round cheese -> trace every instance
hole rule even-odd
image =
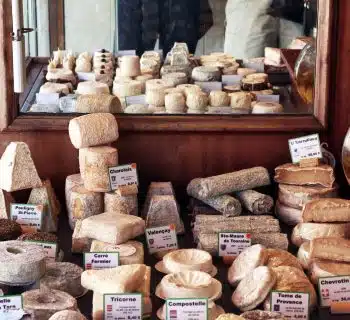
[[[286,206],[279,201],[277,201],[276,204],[276,216],[287,225],[294,226],[301,222],[302,222],[302,212],[301,210]]]
[[[297,255],[298,260],[305,270],[308,270],[311,261],[310,256],[310,242],[308,241],[302,244],[299,249]]]
[[[241,92],[236,92],[232,93],[229,95],[231,99],[230,103],[232,108],[234,109],[238,108],[239,109],[251,109],[252,100],[251,96],[248,92],[244,92],[240,91]]]
[[[177,89],[181,90],[185,96],[186,98],[188,94],[194,92],[202,92],[200,87],[198,85],[188,84],[177,85]]]
[[[144,94],[146,89],[146,82],[149,80],[153,79],[153,75],[149,74],[145,74],[138,76],[134,79],[138,81],[142,84],[142,94]]]
[[[77,81],[77,80],[72,71],[73,70],[56,68],[56,69],[49,69],[46,75],[46,79],[47,81],[56,82],[60,82],[58,81],[65,82],[70,82],[74,85],[76,85]]]
[[[219,107],[226,106],[230,105],[230,98],[226,92],[220,91],[211,91],[209,97],[209,105],[213,107]]]
[[[209,100],[209,99],[206,93],[202,92],[191,92],[187,94],[186,103],[189,109],[196,110],[204,110],[208,106]]]
[[[82,95],[78,96],[76,103],[76,112],[79,113],[121,113],[122,111],[121,103],[118,97],[108,94],[96,94],[94,95]]]
[[[114,82],[113,85],[113,94],[119,97],[135,96],[140,95],[142,94],[143,90],[143,86],[142,82],[135,80],[126,80],[122,82]]]
[[[219,68],[215,67],[209,67],[202,66],[200,67],[195,67],[192,72],[192,79],[195,81],[203,82],[212,81],[221,81],[221,72]]]
[[[134,105],[129,105],[124,111],[124,113],[133,114],[150,114],[151,112],[146,105],[138,104],[132,104]]]
[[[270,114],[283,113],[284,111],[284,109],[282,105],[278,103],[270,102],[258,102],[253,105],[252,112],[254,114]]]
[[[180,72],[175,72],[177,73],[172,73],[166,74],[162,76],[162,79],[164,79],[170,82],[174,86],[176,86],[181,84],[185,84],[189,81],[188,80],[186,73]]]
[[[187,109],[187,113],[190,114],[204,114],[206,111],[206,109]]]
[[[109,94],[110,92],[108,85],[104,83],[93,81],[85,81],[79,83],[76,92],[78,94]]]
[[[167,111],[179,111],[184,110],[185,106],[186,108],[186,103],[185,98],[182,93],[170,93],[165,96],[165,107]]]
[[[122,76],[126,76],[135,77],[141,74],[140,63],[140,58],[137,56],[123,56],[119,58],[119,66],[121,73]]]
[[[232,63],[232,65],[227,67],[222,70],[223,75],[236,75],[237,73],[238,67],[239,69],[239,64],[237,62],[233,62],[235,63]]]

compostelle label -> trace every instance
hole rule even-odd
[[[208,320],[208,299],[167,299],[165,307],[166,309],[166,320]]]

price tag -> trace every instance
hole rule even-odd
[[[223,75],[222,78],[222,82],[224,86],[230,85],[234,85],[239,84],[241,83],[242,77],[241,75]]]
[[[126,320],[124,319],[140,320],[142,319],[143,311],[142,309],[143,305],[143,299],[141,294],[119,294],[115,295],[111,294],[104,294],[104,319],[107,320]]]
[[[118,51],[117,54],[118,57],[123,56],[135,56],[136,54],[136,50],[120,50],[122,51]]]
[[[176,228],[174,224],[169,226],[161,227],[146,229],[146,237],[148,245],[149,253],[154,255],[154,253],[171,249],[177,249],[178,247]]]
[[[95,270],[105,269],[118,267],[119,265],[119,252],[91,252],[87,253],[84,253],[84,265],[86,270],[94,269]]]
[[[37,104],[50,105],[58,105],[60,96],[59,93],[37,93],[36,96],[36,102]]]
[[[279,312],[284,315],[286,319],[296,319],[309,320],[309,293],[299,293],[285,292],[273,291],[271,294],[271,311],[275,312]]]
[[[22,296],[20,295],[15,295],[13,296],[4,296],[0,298],[0,319],[21,319],[24,314],[23,309]]]
[[[222,89],[222,82],[195,82],[196,85],[200,86],[200,87],[204,92],[209,93],[212,91],[217,91],[217,90],[221,91]]]
[[[140,95],[136,96],[132,96],[126,97],[126,105],[128,106],[134,104],[139,104],[146,105],[146,96],[144,95]]]
[[[77,72],[78,79],[81,81],[96,81],[96,76],[94,72]]]
[[[319,135],[316,134],[311,135],[289,140],[289,147],[293,163],[299,163],[302,159],[322,158],[322,153],[320,143]]]
[[[118,166],[109,168],[109,172],[110,184],[111,190],[116,190],[120,187],[123,186],[134,185],[138,185],[137,165],[134,162],[134,164]]]
[[[16,204],[11,204],[11,220],[15,221],[21,225],[23,232],[33,232],[40,231],[42,226],[43,214],[43,205]]]
[[[219,256],[223,257],[226,256],[231,256],[236,257],[246,248],[251,246],[251,234],[249,233],[235,232],[223,232],[218,234],[219,238],[219,248],[218,253],[219,251]]]
[[[208,320],[208,299],[167,299],[166,302],[166,320]]]
[[[50,262],[54,262],[56,261],[57,249],[57,243],[46,242],[34,241],[27,240],[26,242],[30,242],[40,246],[43,248],[46,255],[48,261]]]
[[[279,103],[280,101],[280,95],[268,95],[258,94],[256,95],[257,101],[262,102],[272,102]]]
[[[334,302],[350,302],[350,276],[340,276],[338,277],[334,277],[320,278],[318,284],[321,301],[321,307],[328,307]]]

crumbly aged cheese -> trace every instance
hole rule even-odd
[[[32,158],[31,153],[27,144],[23,142],[11,142],[6,148],[1,158],[0,163],[0,189],[10,192],[21,190],[34,188],[42,186],[42,182],[39,177]]]
[[[99,192],[108,192],[112,189],[110,187],[109,172],[109,168],[114,167],[118,165],[118,150],[114,148],[106,146],[100,146],[96,147],[93,147],[81,149],[79,151],[79,162],[81,174],[83,178],[85,188],[90,191]]]
[[[192,80],[195,81],[203,82],[212,81],[221,81],[221,73],[220,69],[216,67],[205,66],[201,66],[199,67],[195,67],[192,72]]]
[[[350,223],[299,223],[293,230],[292,236],[291,238],[294,245],[299,246],[303,243],[318,238],[328,237],[337,238],[350,238]]]
[[[0,190],[0,218],[7,219],[10,217],[10,207],[11,203],[14,203],[14,199],[11,194],[1,189]]]
[[[320,185],[325,187],[332,188],[335,181],[334,171],[332,167],[328,165],[320,165],[316,167],[301,167],[292,163],[288,163],[280,166],[275,169],[275,182],[280,183],[294,185],[301,185],[305,186],[312,185]]]
[[[230,105],[230,98],[226,92],[220,91],[211,91],[209,97],[209,105],[213,107],[217,107],[228,106]]]
[[[302,213],[302,217],[304,222],[321,222],[319,223],[328,222],[350,222],[350,201],[344,199],[334,198],[330,198],[326,199],[320,199],[312,200],[304,205]]]
[[[255,103],[252,108],[252,113],[255,114],[269,114],[280,113],[284,112],[284,109],[282,105],[278,103],[274,102],[261,102],[261,101]]]
[[[148,105],[138,104],[134,104],[127,106],[124,111],[124,113],[131,114],[150,114],[151,112],[147,106]]]
[[[71,296],[67,293],[57,290],[46,290],[37,289],[22,293],[23,301],[23,309],[25,313],[31,316],[31,319],[40,320],[46,320],[53,316],[56,312],[66,310],[72,310],[76,311],[78,308],[76,299]]]
[[[108,193],[104,193],[104,208],[105,212],[116,212],[134,215],[134,216],[138,216],[138,199],[137,194],[133,194],[122,196],[116,191]]]
[[[74,147],[78,149],[100,145],[107,144],[113,142],[117,140],[119,136],[118,130],[118,126],[115,118],[112,114],[104,113],[93,114],[87,115],[72,119],[69,124],[69,133],[70,139]]]
[[[309,268],[310,276],[311,281],[316,285],[318,285],[318,282],[319,278],[332,277],[341,276],[350,274],[350,264],[348,263],[337,262],[326,260],[318,259],[314,259],[311,263]]]
[[[13,240],[17,239],[22,233],[22,229],[20,225],[16,222],[12,220],[10,220],[6,217],[7,218],[1,218],[0,221],[0,241]]]
[[[131,185],[123,186],[118,187],[118,188],[115,192],[121,196],[125,196],[136,195],[138,194],[138,186],[135,184]]]
[[[240,91],[238,92],[234,92],[229,95],[231,99],[230,104],[232,108],[247,109],[249,109],[250,111],[252,104],[252,100],[251,96],[248,92],[244,92]]]
[[[57,312],[48,319],[50,320],[87,320],[80,312],[71,310],[65,310]]]
[[[173,50],[171,53],[170,60],[170,64],[173,66],[177,66],[188,65],[189,63],[188,55],[186,51],[182,50],[178,50],[177,52]]]
[[[57,197],[50,181],[51,180],[43,180],[43,186],[38,188],[33,188],[31,192],[29,197],[28,204],[39,205],[44,205],[44,214],[43,218],[41,231],[48,232],[57,232],[58,226],[58,220],[61,209],[61,207]]]
[[[124,97],[141,95],[143,93],[144,85],[141,81],[133,80],[125,80],[123,81],[114,82],[113,85],[113,94],[119,97]]]
[[[55,69],[49,69],[46,75],[46,80],[52,82],[70,82],[75,86],[77,82],[77,80],[72,70],[66,69],[57,68]]]
[[[251,311],[245,312],[242,314],[242,317],[246,320],[287,320],[282,314],[278,312],[274,312],[258,310],[253,310],[255,311]]]
[[[274,268],[282,266],[286,266],[293,267],[298,269],[303,270],[302,266],[296,257],[287,251],[278,249],[265,249],[265,254],[267,255],[267,259],[265,263],[265,265],[271,268]]]
[[[151,199],[146,219],[146,228],[152,228],[159,227],[167,225],[175,225],[177,234],[182,234],[184,231],[184,225],[180,217],[179,209],[178,205],[174,196],[170,195],[154,195]]]
[[[64,69],[74,70],[74,66],[76,61],[76,57],[71,53],[73,52],[69,52],[64,56],[62,64]]]
[[[279,201],[276,201],[276,205],[275,210],[276,216],[283,222],[288,225],[293,226],[297,225],[297,224],[302,222],[302,212],[301,210],[286,206]]]
[[[185,84],[188,82],[188,78],[186,73],[182,72],[176,72],[172,73],[166,74],[162,76],[162,79],[164,79],[171,82],[173,85],[174,86],[180,85],[181,84]]]
[[[178,72],[182,72],[186,74],[189,78],[191,76],[192,68],[188,65],[177,66],[167,65],[163,65],[160,71],[161,76],[165,75],[166,74]]]
[[[237,197],[241,202],[243,207],[250,212],[254,214],[259,215],[267,214],[271,212],[274,205],[274,201],[272,197],[258,192],[254,190],[246,190],[237,193]]]
[[[70,195],[70,199],[69,203],[68,212],[69,223],[72,229],[74,229],[76,221],[84,219],[89,217],[95,215],[99,214],[103,212],[103,195],[100,193],[89,191],[82,186],[76,186],[71,189]]]
[[[312,200],[323,198],[332,198],[336,197],[337,192],[337,188],[333,187],[329,188],[320,186],[301,186],[291,185],[279,184],[279,192],[278,196],[279,202],[287,206],[297,209],[301,210],[305,204]]]
[[[126,76],[135,77],[141,74],[140,63],[140,58],[137,56],[123,56],[118,59],[119,65],[120,71],[121,69],[121,74],[122,76]]]
[[[185,98],[182,93],[170,93],[165,96],[165,107],[167,111],[183,111],[186,106],[186,103]]]
[[[315,258],[331,260],[343,262],[350,262],[350,240],[345,239],[341,238],[331,237],[326,238],[317,238],[312,240],[310,244],[310,258],[313,259]]]
[[[145,223],[143,219],[130,215],[112,213],[108,212],[95,216],[90,217],[82,221],[80,232],[81,236],[115,244],[120,244],[143,234],[145,230]]]
[[[121,113],[122,111],[121,103],[118,97],[108,94],[96,94],[92,95],[82,95],[78,96],[77,101],[75,107],[75,111],[78,113]]]
[[[193,91],[186,94],[186,105],[187,105],[189,109],[196,110],[201,110],[205,109],[208,105],[209,101],[208,95],[206,93],[202,92],[197,92]]]
[[[99,270],[87,270],[82,273],[81,278],[81,282],[82,286],[89,290],[92,290],[103,294],[112,292],[118,294],[134,292],[142,285],[144,281],[144,277],[147,270],[147,266],[142,264],[133,264],[131,265],[119,266],[115,268],[111,268]]]
[[[311,261],[310,258],[310,242],[304,242],[300,247],[298,251],[297,256],[298,260],[304,269],[307,270],[309,267]]]
[[[46,82],[45,84],[40,87],[39,93],[43,93],[47,94],[54,93],[60,93],[68,95],[70,92],[70,87],[66,84],[60,83],[56,83]]]
[[[108,94],[110,93],[108,85],[100,82],[92,81],[85,81],[79,83],[76,92],[78,94]]]
[[[91,247],[92,239],[85,237],[82,236],[81,231],[82,221],[77,219],[72,237],[72,253],[82,253],[89,252]]]
[[[144,264],[144,248],[142,243],[137,241],[129,241],[119,245],[108,243],[96,240],[93,240],[91,245],[90,252],[119,252],[120,265],[140,264]]]
[[[135,80],[140,82],[142,86],[142,94],[144,94],[146,89],[146,82],[149,80],[153,79],[153,75],[147,74],[143,74],[145,75],[140,75],[136,77],[135,76]]]
[[[46,256],[44,250],[39,246],[31,243],[20,241],[5,241],[0,243],[0,281],[5,283],[16,284],[27,284],[32,283],[41,278],[45,274],[46,266]]]
[[[237,71],[237,75],[245,76],[251,74],[253,74],[257,72],[257,70],[250,68],[238,68]]]
[[[81,186],[83,186],[83,182],[82,178],[80,174],[74,174],[66,177],[65,184],[65,193],[66,207],[67,211],[68,211],[70,207],[70,203],[71,191],[74,187]]]
[[[46,264],[46,272],[44,276],[40,280],[40,289],[50,289],[59,290],[67,293],[74,297],[78,297],[84,293],[84,289],[81,285],[81,276],[83,269],[77,265],[67,262],[52,262]]]

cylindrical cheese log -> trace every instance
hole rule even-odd
[[[209,102],[210,106],[215,107],[229,106],[230,104],[230,98],[226,92],[220,91],[211,91],[209,97]]]
[[[270,102],[258,102],[254,104],[252,108],[252,113],[255,114],[269,114],[282,113],[284,110],[282,105],[278,103]]]
[[[220,212],[226,217],[230,217],[239,216],[242,212],[242,207],[240,201],[231,196],[227,195],[224,195],[220,196],[207,199],[201,200],[205,203]]]
[[[87,190],[97,192],[110,192],[109,168],[113,167],[118,165],[118,153],[117,149],[111,147],[105,146],[100,147],[93,147],[82,150],[83,156],[79,157],[80,166],[84,182],[84,186]]]
[[[255,168],[246,169],[234,172],[216,176],[205,178],[199,179],[195,179],[196,181],[190,183],[187,190],[189,194],[198,198],[201,200],[221,195],[228,194],[235,192],[240,191],[251,189],[262,186],[270,185],[270,179],[269,174],[266,168],[260,167],[253,167]]]
[[[171,111],[184,110],[185,106],[186,108],[186,103],[185,98],[182,93],[170,93],[165,96],[165,107],[167,111]]]
[[[158,107],[161,107],[165,105],[165,90],[160,88],[160,89],[157,90],[157,89],[146,90],[146,102],[151,105]]]
[[[118,126],[115,118],[112,114],[106,113],[97,113],[95,114],[86,115],[76,118],[72,119],[69,124],[69,133],[70,139],[74,147],[78,149],[83,148],[106,144],[113,142],[117,140],[119,136],[118,130]]]
[[[126,80],[122,82],[114,82],[113,87],[113,94],[119,97],[123,97],[141,95],[142,93],[143,86],[142,82],[135,80]]]
[[[122,76],[126,76],[135,77],[141,74],[140,64],[140,60],[138,56],[123,56],[118,59],[118,60],[121,73]]]
[[[237,193],[238,200],[239,199],[240,200],[244,208],[248,210],[250,212],[257,215],[261,215],[265,214],[270,213],[273,207],[274,203],[274,202],[273,198],[267,195],[258,192],[253,190],[248,190]]]
[[[97,94],[95,95],[82,95],[78,96],[76,104],[76,112],[79,113],[121,113],[122,109],[120,101],[117,97],[107,94]]]
[[[215,67],[205,66],[200,66],[202,67],[197,67],[193,69],[192,74],[192,79],[195,81],[203,82],[212,81],[221,81],[221,72],[219,68]]]
[[[71,190],[75,187],[79,186],[83,186],[83,182],[82,178],[80,174],[76,174],[68,176],[67,176],[65,184],[65,193],[66,205],[67,213],[69,209],[67,208],[70,208],[70,202]]]
[[[209,99],[206,93],[202,92],[191,92],[187,94],[186,105],[187,105],[189,109],[196,110],[201,110],[205,109],[208,105]]]
[[[81,220],[91,216],[99,214],[103,212],[103,198],[101,193],[89,191],[82,186],[72,187],[69,204],[70,202],[70,206],[68,209],[69,224],[73,230],[75,226],[76,220]]]
[[[252,98],[250,94],[251,93],[239,91],[241,92],[234,92],[230,94],[231,100],[231,106],[232,108],[245,109],[251,109],[252,102]]]
[[[104,198],[104,206],[105,212],[113,212],[125,214],[129,214],[133,215],[138,216],[138,199],[137,194],[122,196],[116,191],[116,192],[105,193]]]
[[[149,80],[153,79],[153,76],[149,74],[144,74],[146,75],[141,75],[136,77],[135,80],[139,81],[141,83],[142,87],[142,94],[144,94],[146,89],[146,82]]]
[[[104,83],[93,81],[85,81],[79,83],[76,92],[78,94],[109,94],[110,92],[108,85]]]
[[[146,83],[146,92],[149,90],[165,90],[173,87],[173,86],[169,81],[162,79],[151,79],[153,80],[148,80]]]
[[[294,226],[302,222],[302,212],[301,210],[286,206],[279,201],[276,201],[276,206],[275,211],[276,215],[281,221],[290,226]]]

